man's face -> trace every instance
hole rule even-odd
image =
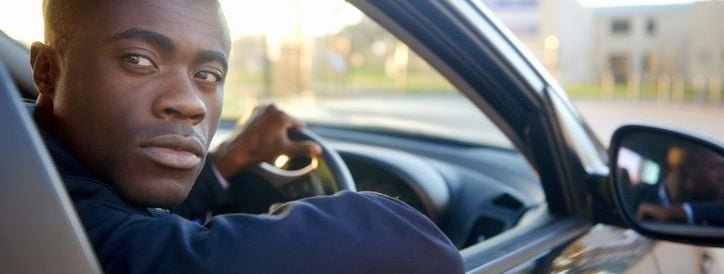
[[[722,191],[724,188],[724,157],[708,149],[700,149],[698,152],[697,159],[687,166],[687,172],[691,175],[686,185],[687,191],[691,192],[696,199],[703,200],[720,200],[724,194]]]
[[[722,180],[724,177],[724,157],[712,151],[705,151],[702,156],[704,159],[702,164],[700,168],[701,176],[700,180],[706,182],[706,184],[711,186],[714,188],[721,188],[720,184],[724,184]]]
[[[217,5],[212,1],[187,1],[177,0],[147,1],[136,0],[132,1],[104,1],[78,27],[63,56],[58,83],[53,101],[55,127],[60,139],[93,174],[107,181],[127,199],[138,205],[163,207],[181,202],[186,197],[203,165],[209,143],[219,122],[223,84],[229,47],[226,27]]]

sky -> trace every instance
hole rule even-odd
[[[303,35],[316,36],[335,32],[344,26],[358,22],[362,17],[361,13],[342,0],[314,0],[314,5],[306,5],[298,3],[309,3],[309,1],[295,0],[220,0],[228,21],[232,38],[236,38],[246,35],[256,35],[266,32],[276,33],[280,35],[287,35],[292,32],[297,21],[303,21],[305,28],[300,30]],[[43,41],[43,29],[41,7],[42,0],[25,0],[21,1],[5,0],[0,0],[2,8],[0,12],[0,29],[21,42],[29,44],[35,41]],[[634,5],[643,3],[650,4],[661,4],[684,3],[692,2],[694,0],[577,0],[583,5],[592,7],[601,6]],[[296,8],[302,10],[303,18],[297,17]]]

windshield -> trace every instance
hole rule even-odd
[[[278,101],[282,108],[308,122],[332,126],[372,129],[441,138],[473,144],[511,148],[510,144],[491,122],[479,113],[481,112],[465,98],[443,93],[431,93],[427,94],[402,95],[392,94],[368,94],[319,98],[315,97],[305,98],[286,98]],[[493,130],[484,131],[480,128],[488,128]]]
[[[299,1],[273,1],[259,7],[266,11],[257,24],[267,28],[244,31],[233,44],[229,75],[226,83],[223,119],[237,120],[261,102],[274,102],[292,115],[313,124],[329,126],[376,130],[448,139],[465,143],[512,148],[511,143],[483,113],[466,98],[458,92],[436,71],[408,47],[354,7],[342,1],[326,0],[313,5],[301,5]],[[227,2],[224,7],[233,33],[236,24],[246,24],[233,18],[245,17],[244,9]],[[272,3],[289,5],[283,10],[274,9]]]

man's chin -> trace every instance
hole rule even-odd
[[[126,200],[139,207],[164,208],[171,208],[183,202],[188,195],[193,185],[193,182],[181,182],[176,180],[165,178],[165,179],[146,180],[146,184],[128,187],[117,187]]]

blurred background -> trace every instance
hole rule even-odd
[[[513,148],[508,140],[493,123],[412,50],[355,8],[341,0],[221,0],[229,26],[233,43],[225,89],[223,118],[230,124],[245,116],[256,104],[273,101],[290,113],[309,122],[358,127],[372,127],[398,132],[428,135],[477,144]],[[613,130],[624,123],[648,123],[687,130],[720,141],[724,141],[724,33],[724,1],[647,0],[482,0],[486,8],[500,20],[559,82],[603,143],[607,144]],[[0,11],[0,30],[26,45],[43,39],[41,0],[3,1]],[[681,256],[707,250],[662,241],[657,257],[666,273],[692,273],[697,266],[685,264]],[[708,249],[711,255],[723,260],[721,249]]]
[[[638,0],[565,0],[551,1],[529,0],[484,0],[488,7],[502,20],[560,83],[605,144],[613,130],[623,123],[636,122],[652,123],[686,129],[719,140],[724,140],[724,110],[722,106],[722,79],[724,75],[724,33],[720,28],[724,11],[724,1]]]
[[[561,84],[604,144],[617,126],[630,122],[644,122],[686,129],[719,140],[724,140],[724,110],[722,95],[724,72],[724,31],[720,30],[724,8],[724,1],[644,0],[481,0]],[[287,106],[292,113],[308,120],[332,122],[344,114],[332,108],[348,108],[349,102],[337,100],[320,103],[326,99],[354,98],[364,114],[370,114],[371,109],[397,109],[404,121],[364,118],[372,123],[394,127],[411,122],[429,123],[430,118],[417,111],[403,109],[423,107],[444,97],[460,96],[449,83],[404,44],[352,6],[340,0],[295,0],[249,1],[227,0],[222,2],[232,36],[233,46],[225,90],[224,119],[232,120],[241,117],[259,102],[274,101]],[[4,5],[0,13],[0,30],[28,45],[33,41],[42,41],[42,26],[41,0],[33,0]],[[480,116],[472,105],[453,100],[472,116]],[[469,140],[490,135],[479,131],[463,135]],[[487,137],[487,142],[505,145],[505,138]],[[366,124],[358,119],[343,119],[344,123],[354,122]],[[403,103],[387,107],[389,100]],[[310,114],[310,103],[317,110]],[[451,121],[438,121],[438,126]]]

